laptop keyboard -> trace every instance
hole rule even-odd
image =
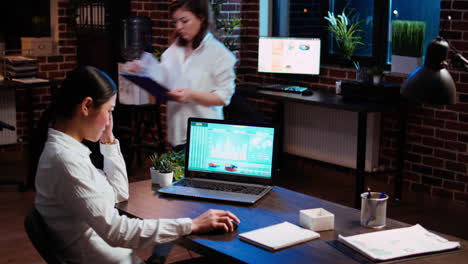
[[[261,187],[245,186],[233,184],[226,183],[212,182],[196,181],[186,180],[175,183],[175,185],[180,186],[197,188],[204,189],[220,191],[239,193],[255,195],[262,193],[266,189]]]

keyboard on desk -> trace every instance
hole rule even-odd
[[[281,92],[296,93],[301,93],[307,90],[308,90],[308,88],[299,86],[290,85],[272,84],[273,85],[269,85],[258,87],[258,89],[265,90],[277,91]]]
[[[227,192],[240,193],[248,194],[257,195],[263,192],[266,188],[261,187],[249,186],[237,184],[224,183],[220,182],[202,181],[185,179],[181,181],[174,183],[174,185],[186,187],[198,188],[203,189],[219,191]]]

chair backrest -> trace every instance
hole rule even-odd
[[[44,221],[42,217],[34,206],[26,216],[24,222],[24,226],[27,234],[30,240],[36,249],[45,261],[50,264],[59,264],[66,263],[61,256],[58,251],[57,242],[53,238],[50,233],[49,229]]]

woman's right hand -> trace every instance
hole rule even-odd
[[[230,232],[234,231],[234,224],[230,221],[234,221],[240,224],[240,220],[235,215],[228,211],[222,210],[210,209],[201,215],[197,217],[192,220],[192,233],[206,233],[210,231],[218,229],[222,229],[226,232]]]
[[[140,73],[143,69],[142,63],[141,60],[134,60],[124,63],[123,66],[122,71],[125,72],[129,73],[136,74]]]

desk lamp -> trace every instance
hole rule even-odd
[[[452,104],[456,102],[455,93],[456,93],[455,84],[450,74],[446,68],[448,64],[446,60],[447,58],[449,46],[448,42],[439,37],[430,43],[427,49],[425,63],[413,71],[408,77],[403,84],[400,92],[402,96],[411,102],[435,104]]]

